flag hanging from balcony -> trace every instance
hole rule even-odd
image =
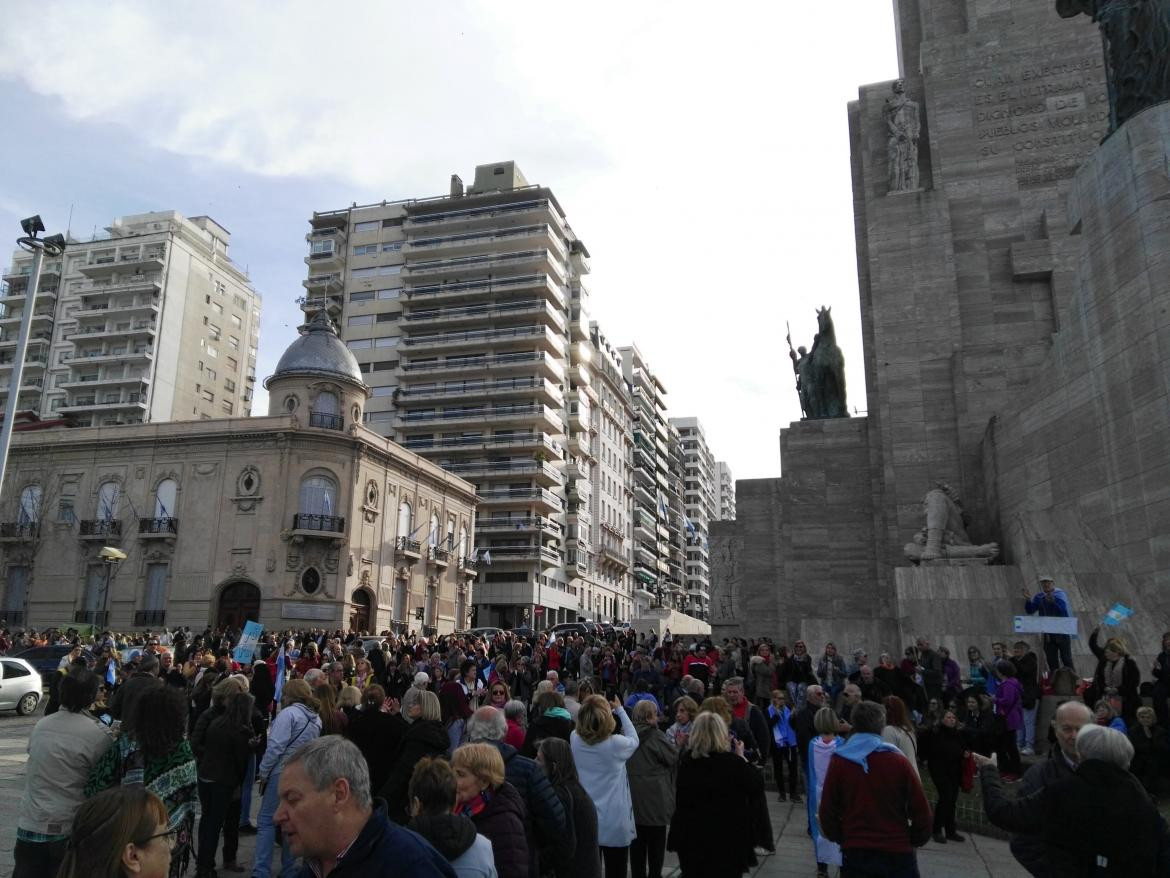
[[[682,517],[685,528],[689,537],[693,539],[696,537],[697,533],[696,528],[684,512]]]
[[[483,550],[482,554],[482,558],[485,564],[489,566],[491,565],[491,558],[489,550]]]
[[[662,495],[658,493],[658,503],[659,515],[664,521],[668,517],[666,504]]]

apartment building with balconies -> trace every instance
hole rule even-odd
[[[726,521],[733,521],[736,517],[736,507],[735,482],[729,465],[723,461],[716,461],[717,476],[715,481],[717,520]]]
[[[35,302],[19,406],[47,417],[66,417],[82,427],[250,415],[253,394],[261,299],[245,275],[228,257],[229,232],[207,216],[186,218],[173,210],[121,217],[88,242],[69,239],[63,256],[45,261]],[[31,256],[18,250],[0,288],[0,400],[6,401],[5,373],[10,374],[19,321],[27,304]]]
[[[479,502],[473,547],[480,560],[475,596],[477,624],[542,627],[587,615],[583,582],[593,568],[592,527],[595,379],[588,361],[588,327],[570,307],[585,295],[581,279],[588,271],[588,253],[569,225],[555,195],[547,188],[528,184],[514,162],[477,166],[473,183],[466,187],[456,175],[448,195],[353,207],[314,214],[309,222],[305,308],[328,307],[371,390],[365,424],[476,485]]]
[[[683,464],[683,498],[686,517],[683,535],[686,555],[685,562],[685,583],[689,613],[705,619],[709,610],[710,584],[708,537],[710,522],[717,519],[716,482],[715,460],[710,450],[702,424],[696,417],[671,418],[671,424],[679,433]]]
[[[649,599],[649,605],[669,607],[680,610],[684,609],[681,536],[682,518],[680,464],[672,463],[671,432],[666,413],[665,386],[652,371],[637,346],[631,345],[618,348],[622,358],[622,372],[631,394],[633,451],[630,483],[633,496],[633,573],[638,601]],[[681,462],[681,455],[676,447],[673,457]]]

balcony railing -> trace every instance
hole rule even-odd
[[[179,519],[171,517],[163,517],[159,518],[140,518],[138,526],[140,534],[154,535],[177,535]]]
[[[321,412],[310,412],[309,425],[312,427],[316,427],[335,430],[342,430],[344,426],[344,418],[340,415],[323,413]]]
[[[74,613],[74,622],[82,624],[90,624],[100,627],[105,627],[108,623],[109,612],[105,610],[81,610]]]
[[[134,619],[134,627],[161,626],[165,624],[166,610],[140,610],[135,612]]]
[[[293,530],[302,530],[333,533],[343,533],[345,528],[345,517],[298,513],[294,515],[293,524]]]
[[[6,610],[0,612],[0,626],[14,628],[24,626],[26,618],[26,612],[22,610]]]
[[[431,559],[444,565],[448,563],[450,558],[451,552],[446,548],[437,546],[433,546],[430,550]]]
[[[483,341],[492,341],[513,338],[523,338],[543,334],[547,329],[542,325],[526,326],[436,334],[423,336],[408,337],[403,339],[403,344],[407,346],[427,346],[453,344]]]
[[[4,522],[0,524],[0,539],[15,540],[31,540],[36,539],[39,535],[39,524],[32,522]]]
[[[98,519],[94,520],[79,520],[79,534],[84,537],[105,536],[113,536],[120,537],[122,533],[122,521],[117,519]]]
[[[397,537],[395,544],[396,553],[411,553],[417,556],[421,554],[421,545],[419,541],[411,539],[407,537]]]

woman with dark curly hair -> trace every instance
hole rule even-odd
[[[161,799],[169,815],[168,830],[174,834],[174,845],[170,862],[170,876],[178,876],[185,872],[190,858],[197,791],[197,773],[194,755],[184,735],[187,707],[185,695],[175,687],[157,686],[143,691],[134,707],[133,732],[118,737],[91,771],[85,790],[87,798],[112,787],[140,784]]]

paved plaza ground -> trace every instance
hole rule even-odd
[[[1012,858],[1006,842],[981,836],[968,836],[967,843],[940,845],[930,843],[920,850],[918,857],[921,875],[926,878],[1026,878],[1027,874]],[[39,709],[35,716],[19,717],[9,712],[0,715],[0,861],[0,878],[8,878],[12,872],[16,822],[23,785],[28,735],[41,714]],[[754,878],[784,878],[815,875],[811,844],[806,834],[805,808],[775,802],[775,793],[769,793],[770,809],[776,840],[776,854],[765,858],[752,874]],[[242,836],[239,861],[250,866],[255,837]],[[666,876],[677,876],[676,859],[668,853]],[[254,797],[253,812],[258,806],[258,797]],[[189,874],[194,875],[193,863]]]

